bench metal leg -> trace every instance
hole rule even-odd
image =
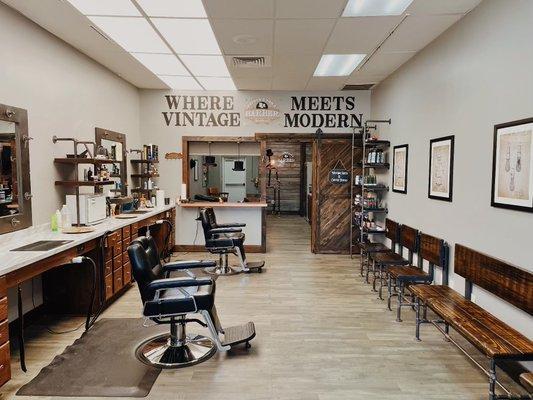
[[[384,300],[383,295],[383,291],[384,283],[387,277],[387,273],[383,265],[380,265],[380,271],[379,275],[380,281],[379,294],[379,298],[380,300]]]
[[[420,300],[417,296],[415,302],[415,304],[416,327],[415,328],[415,339],[418,341],[420,341]]]
[[[401,317],[401,308],[403,304],[403,296],[404,284],[401,282],[399,282],[398,285],[398,295],[397,293],[398,298],[397,311],[397,316],[396,321],[398,322],[402,322]]]
[[[372,270],[373,276],[372,287],[372,291],[376,292],[377,291],[376,289],[377,273],[376,264],[374,260],[372,262]]]
[[[496,364],[494,359],[490,359],[489,376],[489,400],[495,400],[496,398],[495,388],[496,380]]]
[[[391,307],[392,293],[392,279],[390,275],[388,278],[388,282],[387,286],[388,288],[387,307],[389,311],[392,311]]]

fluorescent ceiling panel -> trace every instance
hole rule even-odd
[[[401,15],[412,2],[414,0],[349,0],[342,15],[344,17],[376,16]]]
[[[223,57],[224,56],[194,55],[182,55],[180,57],[183,62],[195,76],[212,77],[231,77]]]
[[[161,53],[170,53],[170,49],[165,44],[145,18],[102,17],[88,17],[93,23],[107,35],[127,51],[132,52]]]
[[[209,22],[207,19],[182,19],[160,18],[153,18],[152,20],[161,33],[174,49],[177,54],[202,54],[217,55],[221,54],[218,44]]]
[[[175,76],[157,75],[161,80],[173,89],[190,90],[203,90],[203,88],[199,85],[195,79],[191,77],[179,76]]]
[[[366,54],[328,54],[322,55],[321,59],[314,73],[314,76],[346,76],[350,75],[366,56]]]
[[[156,75],[169,75],[190,76],[190,74],[176,56],[172,54],[163,54],[141,53],[131,53],[135,58]]]
[[[141,14],[130,0],[67,0],[84,15],[118,16],[141,16]]]
[[[187,18],[208,18],[201,0],[136,0],[149,17],[164,17]]]
[[[236,90],[235,84],[231,78],[211,77],[196,77],[199,81],[206,90]]]

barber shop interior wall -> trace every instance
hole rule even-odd
[[[55,188],[54,181],[58,174],[53,162],[54,156],[63,156],[73,148],[68,144],[54,145],[51,139],[53,135],[89,140],[95,140],[95,126],[126,133],[128,147],[134,147],[140,144],[139,127],[139,97],[137,89],[81,53],[0,2],[0,36],[3,40],[0,49],[0,103],[28,110],[29,134],[33,139],[30,143],[31,184],[33,193],[32,210],[34,226],[49,222],[51,214],[64,202],[64,192]],[[23,286],[24,310],[31,308],[34,301],[36,305],[41,304],[41,282],[37,279],[33,286],[30,281]],[[13,319],[16,303],[15,292],[9,291],[10,319]],[[31,302],[32,290],[34,298]]]
[[[407,194],[389,193],[387,200],[391,218],[447,240],[452,249],[451,256],[453,269],[453,245],[459,243],[533,271],[533,257],[531,251],[531,228],[533,224],[533,214],[491,207],[491,177],[494,125],[520,119],[533,117],[533,55],[529,41],[533,36],[533,25],[530,18],[533,12],[533,2],[528,0],[485,0],[468,15],[381,84],[372,92],[372,115],[376,118],[392,118],[392,125],[382,130],[382,136],[391,140],[392,145],[409,144],[408,177]],[[455,160],[453,194],[453,203],[428,199],[429,140],[448,135],[455,135]],[[531,319],[523,312],[480,289],[474,288],[474,300],[527,335],[532,335]],[[450,274],[450,285],[463,294],[464,282],[460,275]]]
[[[72,150],[72,144],[53,144],[51,139],[53,135],[89,140],[95,140],[95,126],[127,134],[127,148],[140,146],[139,125],[139,94],[136,88],[13,10],[0,3],[0,35],[3,43],[0,47],[0,103],[28,110],[29,135],[34,138],[30,143],[31,180],[33,196],[33,224],[38,225],[49,222],[51,215],[64,200],[63,192],[55,188],[53,184],[57,171],[52,159],[56,156],[63,156]]]
[[[258,132],[289,133],[314,133],[319,126],[325,132],[349,132],[352,124],[357,125],[360,118],[368,118],[370,114],[370,91],[318,92],[279,92],[274,91],[254,92],[241,91],[215,92],[142,90],[140,98],[140,131],[144,142],[158,145],[160,156],[160,171],[159,186],[165,190],[167,197],[175,198],[180,195],[182,179],[182,167],[181,160],[164,160],[165,153],[182,151],[182,136],[252,136]],[[177,244],[188,243],[190,238],[185,239],[190,233],[181,231],[178,223],[176,238]],[[178,222],[181,210],[177,209]]]

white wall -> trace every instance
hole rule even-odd
[[[165,190],[166,197],[175,198],[180,195],[182,178],[182,160],[165,160],[164,155],[168,152],[182,152],[182,136],[252,136],[258,132],[294,132],[314,133],[317,128],[284,128],[284,112],[291,112],[291,96],[354,96],[356,99],[354,111],[337,110],[327,111],[333,113],[346,113],[363,114],[364,119],[370,116],[370,91],[316,92],[278,92],[274,91],[264,92],[239,91],[221,92],[174,92],[159,90],[142,90],[140,101],[141,116],[140,125],[141,135],[145,143],[152,143],[159,146],[160,162],[159,167],[161,177],[158,182],[159,186]],[[240,112],[240,126],[230,127],[175,126],[172,122],[168,127],[162,113],[170,111],[165,95],[188,96],[234,96],[234,106],[232,112]],[[258,123],[248,120],[245,116],[245,111],[251,102],[263,98],[268,98],[280,112],[280,118],[267,123]],[[178,207],[177,216],[176,244],[185,244],[200,243],[199,239],[195,240],[195,228],[190,223],[190,213],[182,214],[182,210]],[[323,128],[323,132],[346,132],[350,129]],[[227,218],[234,221],[238,220],[235,215],[239,211],[233,210]],[[183,111],[182,108],[174,111]],[[321,111],[308,111],[314,113]]]
[[[32,204],[34,225],[49,222],[50,216],[64,200],[63,190],[53,187],[57,169],[52,162],[55,156],[62,156],[73,147],[69,144],[54,145],[51,140],[53,135],[93,140],[96,126],[127,134],[127,148],[140,145],[139,126],[139,97],[137,89],[114,74],[0,2],[0,36],[2,40],[0,53],[0,103],[28,109],[29,135],[35,139],[30,142],[30,160],[32,192],[34,196]]]
[[[392,126],[381,131],[383,137],[390,138],[393,145],[409,143],[408,195],[388,193],[390,217],[448,241],[452,248],[455,243],[460,243],[533,271],[533,255],[531,251],[531,228],[533,224],[533,214],[490,207],[493,125],[533,116],[533,54],[531,43],[533,36],[533,0],[484,0],[479,6],[375,89],[372,94],[372,113],[375,118],[392,117]],[[429,147],[429,139],[455,134],[455,161],[453,199],[452,203],[428,199],[427,194]],[[529,336],[533,336],[533,319],[527,314],[476,287],[474,293],[475,301]],[[459,276],[451,273],[450,284],[461,293],[464,289],[464,280]]]
[[[79,139],[94,140],[94,127],[100,127],[126,133],[128,147],[134,147],[140,144],[139,127],[139,97],[137,89],[95,62],[0,2],[0,36],[2,40],[0,47],[0,103],[28,110],[29,135],[35,139],[30,142],[30,156],[33,224],[38,225],[49,222],[51,214],[64,202],[64,192],[54,186],[57,171],[53,161],[54,157],[64,156],[72,147],[52,144],[52,135],[75,137]],[[31,308],[31,281],[23,286],[24,310]],[[40,279],[36,279],[34,291],[36,305],[42,303]],[[16,299],[14,291],[9,291],[10,319],[15,315]]]

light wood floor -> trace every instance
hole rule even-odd
[[[310,228],[301,217],[269,217],[268,226],[268,251],[267,255],[251,254],[250,259],[266,258],[267,269],[264,273],[219,278],[217,285],[217,308],[223,325],[229,326],[253,320],[258,333],[249,352],[240,349],[224,354],[218,354],[205,363],[190,368],[162,372],[148,399],[300,399],[304,400],[355,399],[486,399],[488,391],[487,379],[466,358],[431,327],[422,327],[422,342],[414,342],[414,314],[405,310],[404,323],[396,323],[394,313],[390,312],[358,275],[357,262],[347,256],[310,254]],[[34,326],[27,348],[29,372],[25,374],[20,371],[15,354],[13,361],[13,379],[2,389],[4,398],[11,398],[19,387],[34,376],[68,345],[81,335],[82,331],[55,336]],[[140,300],[136,288],[132,288],[105,312],[103,317],[114,318],[140,316]],[[81,320],[68,319],[54,327],[60,329],[76,326]],[[190,325],[189,331],[204,332],[198,325]],[[205,256],[195,253],[181,256],[191,259]],[[150,327],[145,333],[150,337]]]

